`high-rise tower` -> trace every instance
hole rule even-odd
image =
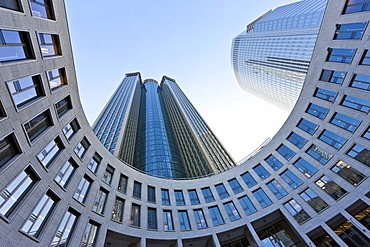
[[[95,133],[104,146],[112,153],[124,161],[149,174],[167,178],[174,178],[197,177],[212,173],[218,173],[233,167],[235,163],[219,141],[174,80],[166,76],[162,78],[160,85],[153,79],[142,80],[139,73],[128,73],[103,110],[94,124],[93,128]]]
[[[326,0],[304,0],[280,7],[269,11],[248,25],[245,31],[243,32],[234,39],[232,45],[232,65],[237,80],[240,86],[246,91],[285,110],[291,110],[299,96],[304,82],[326,6]]]

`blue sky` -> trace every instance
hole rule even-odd
[[[66,6],[79,87],[82,103],[88,120],[92,124],[126,73],[139,71],[143,79],[150,78],[160,81],[163,75],[173,77],[236,161],[246,156],[268,137],[272,137],[287,118],[288,114],[244,92],[236,82],[231,66],[230,53],[232,39],[244,30],[246,25],[268,10],[295,1],[287,0],[265,0],[261,1],[241,0],[182,0],[160,0],[156,1],[144,0],[113,0],[104,5],[102,1],[93,0],[87,1],[66,0]]]

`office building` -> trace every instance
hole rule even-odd
[[[370,246],[370,114],[370,55],[369,30],[370,1],[329,0],[302,92],[287,121],[267,145],[251,158],[224,172],[197,179],[166,179],[150,176],[125,164],[105,148],[89,126],[80,102],[63,1],[55,0],[44,6],[32,1],[23,0],[10,5],[0,4],[1,27],[0,68],[0,246],[140,246],[144,247],[171,246],[254,246]]]

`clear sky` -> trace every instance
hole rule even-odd
[[[241,0],[114,0],[107,2],[95,0],[66,0],[66,5],[80,94],[84,110],[89,122],[93,123],[127,72],[140,72],[143,79],[150,78],[160,81],[163,75],[174,78],[187,96],[235,160],[239,161],[259,146],[265,139],[274,135],[284,122],[289,113],[281,110],[243,91],[236,82],[231,65],[231,47],[232,39],[244,30],[246,25],[270,9],[293,2],[292,0],[265,0],[261,1]]]

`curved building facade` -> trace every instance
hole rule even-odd
[[[369,246],[370,242],[370,158],[370,84],[369,1],[329,0],[326,11],[302,92],[290,116],[274,138],[257,154],[237,166],[222,173],[198,179],[172,180],[149,176],[130,167],[118,159],[103,146],[89,125],[80,103],[63,1],[58,0],[42,5],[24,0],[1,2],[0,92],[0,245],[7,246]]]

